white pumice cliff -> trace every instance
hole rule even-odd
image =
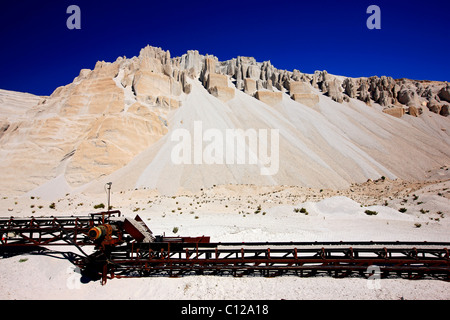
[[[194,192],[217,184],[293,185],[309,187],[346,188],[351,184],[385,176],[391,179],[425,179],[427,171],[449,164],[450,157],[449,84],[443,82],[394,79],[388,77],[352,78],[332,75],[323,70],[308,75],[298,70],[279,70],[268,61],[258,63],[253,57],[239,57],[226,61],[220,61],[212,55],[202,55],[197,51],[189,51],[180,57],[172,57],[169,52],[148,45],[134,58],[119,57],[115,62],[97,62],[93,70],[83,69],[73,82],[57,89],[48,98],[0,90],[0,172],[3,178],[0,183],[1,193],[17,195],[27,193],[39,195],[52,192],[56,195],[82,191],[101,191],[106,181],[111,181],[119,188],[151,188],[166,194],[174,194],[188,190]],[[174,130],[184,128],[194,134],[194,122],[201,122],[204,130],[251,129],[279,130],[279,169],[275,175],[261,176],[258,165],[246,164],[173,164],[171,153],[176,143],[170,139]]]

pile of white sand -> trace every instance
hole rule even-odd
[[[375,103],[371,108],[361,101],[353,99],[342,104],[335,102],[318,92],[320,101],[313,109],[293,100],[284,92],[282,102],[274,106],[270,106],[236,89],[235,98],[225,103],[209,94],[199,81],[191,79],[192,93],[183,97],[182,106],[169,114],[169,132],[158,141],[139,154],[125,166],[109,175],[90,182],[77,189],[90,193],[103,191],[104,184],[111,181],[122,190],[146,187],[170,195],[188,190],[193,192],[216,185],[231,184],[253,184],[263,186],[291,185],[320,188],[346,188],[353,182],[361,183],[369,179],[377,179],[381,177],[421,180],[426,178],[426,172],[448,164],[450,153],[448,134],[450,127],[450,120],[424,109],[424,113],[418,118],[406,115],[399,119],[381,112]],[[214,164],[193,164],[195,147],[192,143],[191,164],[177,164],[172,161],[172,152],[179,141],[172,141],[172,133],[179,129],[186,129],[194,140],[195,134],[195,123],[201,123],[202,134],[211,128],[225,135],[226,130],[253,130],[266,129],[270,135],[271,130],[279,130],[279,147],[278,151],[279,171],[272,175],[261,175],[261,165],[249,164],[247,153],[245,164],[237,164],[237,156],[232,163]],[[66,189],[63,170],[60,177],[31,192],[37,196],[44,196],[45,188],[49,189],[48,194],[58,199],[61,193],[55,193],[54,188],[74,193],[78,190]],[[203,141],[201,152],[210,144]],[[268,144],[272,143],[269,135]]]

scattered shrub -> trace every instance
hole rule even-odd
[[[101,204],[94,205],[94,209],[100,209],[101,207],[101,209],[105,208],[105,205],[103,203],[99,203]]]
[[[49,207],[51,209],[55,209],[56,206],[54,202],[50,204]]]
[[[400,208],[398,211],[402,213],[404,213],[408,210],[407,209],[403,207],[404,208]]]
[[[172,231],[175,235],[178,231],[180,229],[178,227],[174,227]]]
[[[306,209],[302,207],[300,210],[300,208],[296,208],[295,207],[294,212],[298,213],[302,213],[306,215],[307,215],[309,214]]]
[[[376,215],[379,213],[377,211],[367,210],[365,210],[365,213],[368,215]]]

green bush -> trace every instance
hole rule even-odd
[[[105,205],[103,203],[99,203],[101,204],[94,205],[94,209],[101,209],[105,208]]]
[[[306,215],[307,215],[309,214],[306,209],[302,207],[301,209],[299,208],[295,208],[294,211],[296,213],[302,213]]]
[[[368,215],[377,215],[378,213],[378,212],[370,210],[365,210],[365,213]]]

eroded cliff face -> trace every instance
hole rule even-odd
[[[367,107],[376,106],[386,113],[395,117],[412,116],[420,118],[425,109],[446,118],[449,113],[450,91],[448,83],[402,79],[397,80],[387,77],[353,78],[332,75],[324,71],[317,71],[313,74],[306,74],[297,70],[289,71],[276,69],[269,61],[259,62],[250,57],[239,57],[226,61],[220,61],[212,55],[202,55],[192,49],[180,57],[171,57],[169,51],[147,46],[141,50],[139,56],[128,59],[120,57],[114,62],[98,62],[93,70],[83,69],[73,82],[57,89],[48,97],[19,94],[12,100],[10,92],[0,92],[2,111],[0,131],[0,168],[3,178],[0,184],[0,189],[15,192],[26,192],[51,179],[63,175],[69,186],[78,187],[112,173],[123,167],[140,153],[153,145],[169,132],[171,124],[171,115],[181,108],[191,94],[193,82],[199,81],[209,95],[226,104],[235,99],[237,93],[241,92],[271,107],[276,107],[285,97],[312,109],[319,110],[321,99],[330,99],[343,105],[353,100],[362,100]],[[20,116],[6,110],[20,110]],[[19,179],[20,183],[10,183]]]

